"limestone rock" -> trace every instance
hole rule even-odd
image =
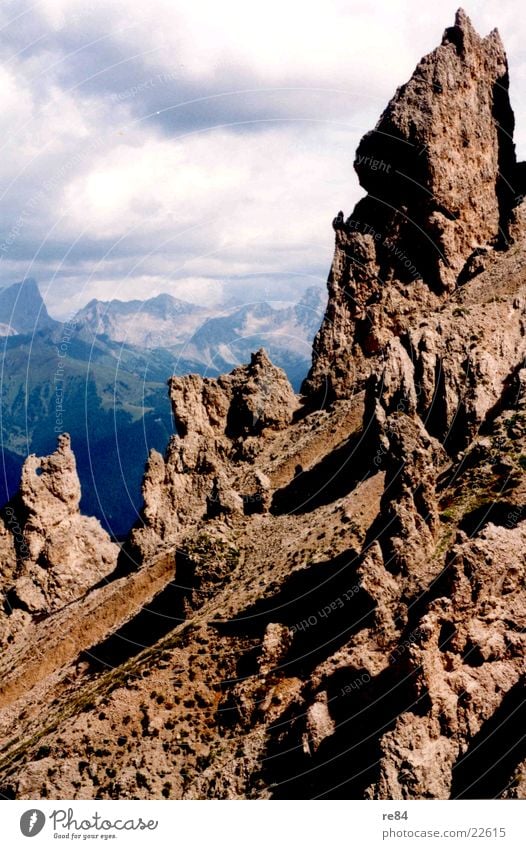
[[[4,520],[0,519],[0,589],[9,584],[13,576],[16,566],[16,561],[17,557],[15,545],[15,540],[17,540],[19,545],[23,545],[23,540],[22,531],[15,513],[9,506],[4,512]]]
[[[328,697],[326,691],[321,691],[316,697],[314,702],[310,705],[307,712],[306,733],[304,740],[304,746],[308,752],[317,752],[322,742],[327,738],[334,734],[336,727],[335,723],[330,714],[328,703]]]
[[[34,455],[29,456],[23,466],[17,512],[20,517],[21,541],[17,545],[19,560],[10,581],[4,586],[11,589],[15,604],[34,614],[47,614],[60,608],[79,597],[113,571],[116,565],[118,549],[96,519],[82,516],[78,510],[81,494],[74,455],[71,449],[69,436],[64,434],[59,438],[57,451],[47,457],[39,458]]]
[[[508,68],[503,46],[496,30],[485,38],[479,37],[465,13],[459,9],[453,26],[446,29],[440,46],[419,62],[410,80],[397,91],[374,130],[363,138],[357,150],[355,165],[361,184],[381,205],[394,207],[399,228],[396,237],[397,247],[408,252],[424,280],[435,286],[453,288],[467,259],[474,251],[495,244],[507,226],[514,198],[509,189],[509,181],[514,177],[515,161],[512,139],[514,120],[508,97]],[[389,246],[380,273],[384,279],[392,272],[399,276],[405,265]]]
[[[297,400],[283,371],[272,364],[265,351],[261,349],[252,356],[250,364],[236,368],[230,374],[220,376],[217,380],[191,375],[187,377],[173,377],[170,382],[170,395],[178,434],[183,438],[193,434],[234,438],[252,436],[260,433],[265,428],[279,429],[289,423],[297,406]]]
[[[212,518],[244,512],[244,497],[248,508],[264,509],[268,504],[268,482],[252,466],[255,456],[252,450],[256,438],[285,427],[289,424],[299,403],[283,371],[272,364],[262,348],[253,355],[250,363],[216,379],[205,378],[195,375],[170,378],[169,387],[177,433],[170,442],[164,459],[155,451],[150,456],[143,484],[144,509],[141,522],[133,532],[132,541],[137,558],[152,555],[163,542],[174,538],[181,528],[206,516]],[[250,493],[244,490],[248,480],[252,483]],[[243,459],[251,470],[248,477]]]
[[[74,595],[105,573],[107,539],[78,514],[79,488],[67,439],[50,458],[27,460],[20,497],[1,512],[0,565],[5,605],[20,604],[0,620],[9,644],[0,664],[0,730],[6,742],[0,774],[0,794],[10,798],[363,799],[526,798],[526,766],[523,737],[526,630],[526,211],[515,190],[525,183],[525,165],[515,166],[505,53],[495,32],[482,40],[461,11],[436,51],[425,57],[357,150],[356,169],[367,194],[348,221],[341,211],[333,221],[336,243],[326,318],[317,339],[302,412],[285,377],[260,350],[250,363],[212,381],[195,375],[172,378],[169,387],[177,429],[164,456],[152,451],[143,483],[143,522],[133,532],[130,546],[145,565],[80,600]],[[91,657],[112,657],[116,642],[127,661],[107,677]],[[86,635],[82,616],[93,618]]]
[[[259,663],[259,668],[262,675],[267,675],[277,668],[285,658],[292,642],[290,631],[280,623],[269,623],[266,629],[262,645],[261,657]]]
[[[378,784],[371,791],[376,798],[449,798],[452,791],[452,769],[467,748],[466,740],[472,739],[499,707],[507,693],[520,681],[524,673],[524,629],[526,621],[526,593],[522,582],[526,572],[526,527],[509,529],[488,524],[477,538],[461,540],[451,551],[448,596],[437,599],[419,624],[420,639],[412,643],[408,655],[408,674],[414,676],[415,696],[429,699],[429,709],[423,718],[408,713],[400,717],[393,731],[387,732],[382,741],[383,756]]]
[[[511,224],[515,239],[521,227],[514,211],[523,177],[515,159],[513,138],[514,119],[508,96],[508,71],[505,53],[497,30],[484,38],[479,37],[465,13],[459,9],[453,26],[445,30],[441,45],[419,62],[410,80],[398,89],[373,131],[364,136],[356,153],[355,166],[361,185],[370,193],[358,203],[347,222],[342,214],[335,221],[336,249],[329,281],[329,301],[324,321],[315,342],[313,365],[303,391],[318,401],[349,395],[355,381],[363,382],[371,368],[370,358],[382,351],[393,336],[442,303],[450,292],[486,266],[484,256],[509,242]]]

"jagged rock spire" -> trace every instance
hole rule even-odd
[[[3,564],[0,573],[0,594],[4,599],[4,611],[0,617],[0,641],[29,624],[32,616],[45,616],[63,607],[81,596],[115,569],[119,549],[96,519],[80,515],[81,489],[69,435],[61,434],[58,438],[57,450],[46,457],[28,456],[23,465],[19,493],[3,511],[6,533],[12,537],[11,563]],[[1,539],[3,553],[6,546],[5,532]]]
[[[132,557],[145,558],[157,550],[160,543],[175,538],[185,524],[194,522],[197,515],[215,516],[242,513],[244,509],[266,509],[266,478],[252,464],[265,439],[264,433],[282,429],[289,425],[298,406],[298,401],[284,372],[273,364],[263,348],[252,354],[250,364],[236,367],[231,373],[214,378],[204,378],[195,374],[172,377],[168,383],[177,433],[171,440],[164,458],[155,451],[151,452],[143,482],[144,507],[142,517],[132,534]],[[249,468],[243,477],[242,486],[247,499],[244,504],[234,465],[244,459]]]
[[[508,72],[505,52],[497,30],[485,38],[479,38],[465,12],[458,10],[454,26],[446,29],[440,46],[421,60],[409,82],[398,90],[381,117],[375,129],[363,138],[358,148],[355,163],[360,182],[381,205],[387,205],[387,223],[398,225],[401,232],[393,234],[404,246],[423,278],[438,288],[453,288],[466,260],[473,251],[505,237],[512,199],[509,188],[515,166],[514,148],[512,138],[514,121],[508,95]],[[370,167],[375,160],[387,162],[388,167],[383,169]],[[397,211],[397,220],[391,219],[391,213]]]
[[[360,141],[354,164],[361,184],[368,192],[345,222],[341,215],[335,219],[336,251],[329,281],[330,298],[327,313],[316,342],[313,367],[305,388],[307,394],[320,393],[327,381],[329,394],[337,395],[348,390],[350,363],[360,379],[369,371],[363,360],[380,351],[402,323],[427,307],[434,308],[471,274],[481,254],[507,245],[513,206],[519,191],[513,139],[514,120],[508,96],[508,72],[506,56],[497,30],[481,39],[463,10],[457,11],[454,24],[445,30],[441,44],[419,62],[410,80],[398,89],[374,128]]]

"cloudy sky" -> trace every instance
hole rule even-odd
[[[341,208],[348,212],[361,193],[351,165],[359,136],[372,127],[396,87],[408,78],[419,58],[438,44],[444,27],[451,24],[458,1],[432,4],[399,0],[268,0],[264,3],[230,0],[2,0],[0,73],[2,141],[0,164],[0,286],[31,275],[38,280],[53,316],[66,317],[93,297],[129,299],[166,292],[197,302],[221,305],[264,297],[295,300],[308,285],[324,285],[333,249],[332,217]],[[526,23],[519,0],[471,1],[465,9],[483,35],[497,25],[508,49],[519,156],[526,157]]]

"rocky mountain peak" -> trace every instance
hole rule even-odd
[[[526,630],[526,244],[521,230],[526,208],[503,189],[515,173],[505,56],[497,33],[481,39],[461,10],[436,51],[425,57],[359,147],[356,168],[368,193],[347,221],[341,212],[334,221],[336,248],[329,283],[329,302],[306,389],[333,401],[301,409],[284,373],[259,349],[246,364],[214,379],[191,374],[168,381],[176,428],[164,456],[152,450],[143,482],[144,509],[113,570],[116,548],[94,522],[78,513],[79,485],[67,435],[48,458],[27,458],[20,493],[0,521],[0,639],[9,644],[0,661],[0,723],[6,743],[0,769],[0,794],[7,798],[360,799],[526,798],[526,763],[523,736]]]
[[[496,46],[501,56],[505,58],[504,48],[497,29],[492,30],[490,34],[485,38],[481,38],[476,31],[469,17],[463,8],[459,8],[455,15],[454,25],[445,29],[442,39],[442,45],[452,44],[455,48],[460,56],[469,61],[470,54],[479,49],[481,43],[487,43],[493,40],[496,42]]]
[[[445,30],[441,45],[419,62],[410,80],[397,90],[373,131],[365,135],[357,150],[355,166],[361,185],[371,193],[369,208],[363,216],[367,224],[377,223],[413,261],[419,277],[438,290],[454,288],[466,261],[474,250],[493,245],[506,237],[514,197],[508,187],[514,176],[515,156],[512,140],[514,121],[508,94],[508,73],[506,55],[496,30],[486,38],[479,37],[465,13],[459,9],[454,26]],[[379,256],[382,276],[402,272],[392,249],[389,256]]]
[[[506,56],[497,30],[483,39],[477,34],[465,12],[458,10],[454,25],[446,29],[440,46],[422,59],[408,82],[398,89],[374,128],[360,140],[354,164],[361,184],[369,194],[358,202],[349,219],[340,212],[333,223],[336,234],[336,250],[329,283],[329,305],[323,326],[315,344],[315,359],[306,392],[320,392],[326,379],[330,385],[329,391],[338,394],[348,379],[350,355],[359,381],[371,371],[366,360],[383,349],[389,339],[426,310],[437,308],[452,292],[485,266],[489,255],[508,246],[513,235],[514,209],[521,187],[521,166],[517,166],[513,141],[514,119],[508,92],[509,81]]]
[[[291,422],[299,403],[284,372],[272,363],[263,348],[252,354],[250,362],[214,379],[193,374],[169,379],[169,390],[177,433],[171,440],[164,458],[157,452],[151,452],[143,484],[144,505],[142,518],[132,535],[133,554],[142,559],[156,551],[160,544],[175,538],[185,525],[194,521],[196,515],[223,516],[242,514],[247,509],[267,510],[264,478],[252,464],[264,445],[267,435],[286,428]]]
[[[57,324],[49,315],[37,284],[33,278],[26,278],[1,290],[0,291],[0,324],[6,326],[0,335],[9,335],[9,333],[31,334],[36,331],[46,328],[51,328]]]
[[[197,375],[171,378],[169,386],[174,417],[179,434],[184,437],[191,433],[225,435],[231,438],[258,434],[264,427],[279,427],[288,424],[297,405],[296,399],[289,382],[282,370],[273,365],[264,349],[252,354],[250,364],[236,368],[230,374],[221,376],[217,379],[203,378]]]

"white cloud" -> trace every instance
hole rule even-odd
[[[299,126],[291,128],[269,128],[250,137],[222,130],[199,134],[181,140],[149,139],[140,147],[120,144],[107,153],[100,154],[91,169],[74,178],[66,185],[60,206],[68,210],[62,231],[72,240],[81,230],[88,239],[118,240],[128,233],[127,241],[141,245],[140,269],[156,263],[156,253],[172,256],[174,274],[189,272],[193,276],[286,271],[329,256],[332,239],[330,220],[337,203],[348,198],[352,164],[348,158],[345,175],[340,164],[347,155],[347,136],[343,130]],[[313,162],[317,159],[317,171],[313,174]]]
[[[322,5],[296,0],[272,0],[260,5],[232,0],[155,0],[133,6],[126,0],[20,0],[3,6],[4,34],[14,47],[0,65],[3,92],[0,173],[0,210],[7,231],[18,229],[11,247],[0,259],[2,284],[29,272],[50,286],[50,303],[59,311],[63,292],[77,303],[93,297],[143,297],[178,286],[182,297],[221,299],[243,279],[248,295],[262,275],[290,286],[328,271],[332,247],[331,217],[340,207],[349,212],[360,191],[351,166],[359,136],[371,128],[396,87],[408,78],[420,56],[438,43],[444,27],[451,24],[458,0],[424,8],[415,0],[329,1]],[[516,0],[473,0],[468,10],[481,33],[498,24],[510,54],[512,97],[517,112],[518,140],[526,145],[526,62],[522,47],[526,37],[526,21]],[[200,101],[183,107],[184,100]]]

